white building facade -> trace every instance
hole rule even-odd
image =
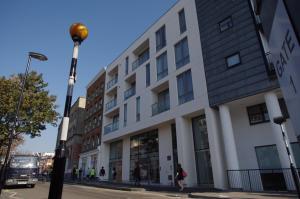
[[[222,1],[210,1],[202,0],[188,1],[180,0],[107,67],[103,117],[102,138],[99,156],[99,167],[104,167],[108,174],[107,178],[112,180],[112,170],[116,170],[116,182],[133,182],[133,170],[138,163],[140,165],[142,182],[174,186],[177,165],[179,162],[188,174],[184,181],[189,187],[212,187],[220,189],[235,188],[260,191],[275,186],[291,190],[295,189],[289,171],[280,169],[289,167],[288,157],[282,140],[280,127],[272,122],[272,118],[286,113],[285,105],[276,79],[269,71],[269,63],[266,59],[260,36],[256,32],[250,4],[246,1],[233,1],[229,3]],[[289,121],[284,125],[295,154],[300,155],[300,148],[295,136],[294,131]],[[279,179],[280,183],[272,186],[274,179]],[[268,169],[272,175],[261,170]]]

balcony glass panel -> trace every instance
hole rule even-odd
[[[163,103],[156,103],[152,104],[152,116],[153,116],[166,111],[170,109],[170,105],[169,101],[167,101]]]
[[[150,55],[149,54],[149,49],[147,49],[147,50],[143,52],[143,53],[139,55],[138,59],[135,60],[132,64],[132,71],[133,71],[144,63],[148,60],[149,60]]]
[[[116,77],[115,77],[107,83],[107,89],[109,89],[117,83],[118,79],[117,75]]]
[[[109,124],[104,127],[104,134],[107,134],[118,130],[119,128],[119,121],[115,121],[115,122]]]
[[[106,102],[105,109],[107,111],[111,109],[117,105],[117,99],[114,99],[112,100],[107,103]]]
[[[124,100],[126,100],[132,96],[135,95],[135,87],[132,87],[130,88],[124,92]]]

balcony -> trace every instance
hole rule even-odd
[[[266,59],[268,63],[266,67],[267,73],[270,79],[272,79],[272,80],[277,78],[275,69],[273,61],[273,57],[271,53],[270,52],[266,52],[268,53],[265,53]]]
[[[114,86],[117,82],[118,81],[118,77],[117,76],[115,77],[107,83],[107,90]]]
[[[135,86],[130,88],[124,92],[124,100],[126,100],[132,96],[135,95],[136,91],[135,90]]]
[[[112,100],[107,103],[106,103],[105,107],[105,111],[107,111],[111,109],[117,105],[117,99],[114,99]]]
[[[105,126],[104,129],[104,134],[108,134],[112,132],[117,131],[119,128],[119,121],[118,121],[111,123]]]
[[[170,104],[169,102],[166,102],[162,103],[156,103],[152,104],[152,116],[154,116],[161,113],[169,110],[170,108]]]
[[[132,64],[132,71],[134,71],[136,69],[148,60],[149,60],[150,55],[149,54],[149,49],[148,49],[142,53],[143,54],[139,55],[138,59],[135,60]]]
[[[168,70],[167,69],[162,71],[161,71],[157,73],[157,81],[161,80],[162,79],[168,75]]]

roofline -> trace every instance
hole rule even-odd
[[[100,71],[96,74],[92,80],[87,84],[86,89],[88,89],[98,78],[106,72],[105,67],[102,67]]]
[[[108,67],[113,64],[113,62],[114,62],[119,58],[120,58],[122,54],[126,51],[139,39],[150,29],[162,18],[172,9],[180,2],[178,1],[182,1],[180,0],[178,0],[166,11],[156,20],[147,28],[146,29],[143,33],[138,36],[134,41],[130,43],[128,47],[119,54],[113,61],[107,65],[107,67]]]

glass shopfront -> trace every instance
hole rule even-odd
[[[211,159],[210,154],[208,137],[206,121],[205,114],[200,116],[192,119],[193,130],[194,138],[195,154],[196,158],[197,174],[198,184],[213,184],[213,179],[212,170]]]
[[[131,137],[130,142],[130,180],[132,181],[134,180],[133,173],[135,167],[137,163],[140,165],[140,170],[141,180],[145,182],[152,183],[159,183],[160,179],[159,172],[159,158],[158,135],[158,130],[154,130],[149,132],[144,133],[134,136]]]
[[[122,140],[118,141],[117,141],[110,144],[110,151],[109,168],[109,180],[113,180],[119,182],[123,181],[122,180],[122,154],[123,144]],[[117,170],[116,171],[116,177],[117,178],[113,179],[113,169]]]

